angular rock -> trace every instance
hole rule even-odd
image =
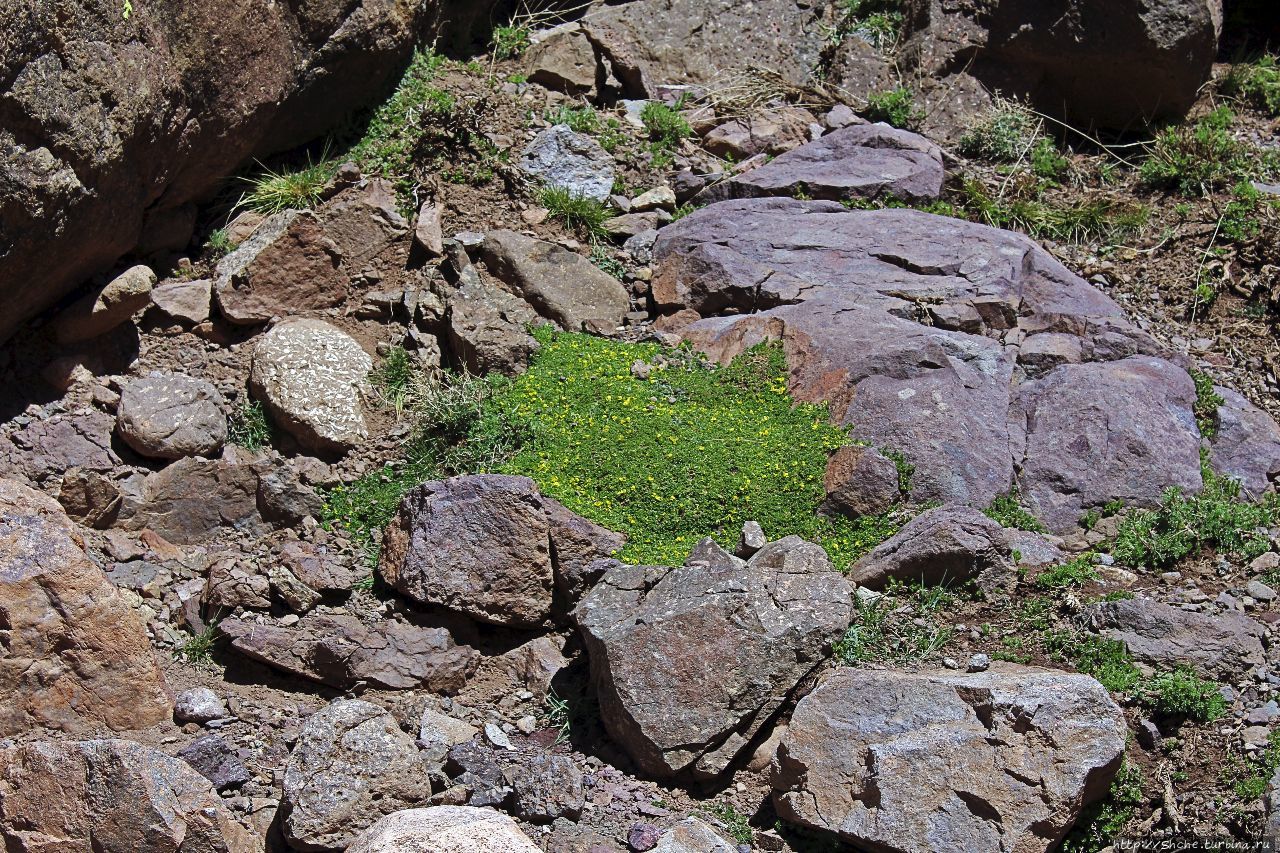
[[[148,266],[138,265],[128,269],[114,278],[101,290],[87,295],[62,312],[54,322],[53,327],[59,344],[69,344],[93,339],[130,320],[131,316],[150,304],[152,289],[156,281],[156,274]]]
[[[1116,499],[1134,506],[1154,506],[1165,489],[1175,486],[1189,493],[1199,492],[1202,484],[1199,466],[1200,437],[1193,414],[1195,387],[1188,373],[1165,360],[1149,357],[1134,357],[1112,362],[1062,366],[1018,389],[1017,404],[1029,424],[1020,478],[1026,507],[1052,530],[1064,530],[1077,523],[1085,511]]]
[[[212,282],[209,278],[190,281],[166,281],[155,288],[151,294],[151,303],[171,320],[191,325],[199,324],[209,319],[212,305]]]
[[[761,153],[778,156],[810,141],[810,126],[818,120],[806,109],[790,106],[780,106],[754,111],[745,117],[732,119],[714,128],[703,137],[703,148],[721,158],[732,157],[739,161]]]
[[[268,529],[258,511],[259,470],[251,463],[228,458],[210,459],[188,457],[175,462],[160,471],[147,475],[132,505],[122,509],[121,525],[130,530],[149,529],[175,544],[196,544],[220,535],[224,528],[232,528],[249,534],[262,533]]]
[[[509,673],[535,695],[539,701],[544,701],[556,676],[568,667],[570,662],[563,654],[562,643],[551,637],[546,636],[536,638],[506,653],[502,656],[508,667]]]
[[[626,536],[610,530],[574,513],[556,500],[543,496],[542,503],[548,520],[556,588],[569,603],[575,603],[605,570],[600,560],[610,557],[626,544]]]
[[[430,752],[439,752],[442,758],[452,747],[469,742],[478,734],[478,730],[469,724],[426,707],[420,717],[419,723],[418,746]]]
[[[521,818],[534,823],[549,823],[563,817],[576,821],[584,809],[583,774],[570,757],[543,753],[523,761],[511,771],[515,813]]]
[[[706,822],[696,817],[688,817],[678,823],[660,836],[656,843],[651,849],[652,853],[738,853],[738,847],[727,842]]]
[[[259,339],[254,349],[249,383],[254,396],[263,402],[275,423],[287,431],[306,449],[318,452],[343,453],[357,445],[369,436],[362,408],[361,393],[373,364],[372,359],[353,338],[323,321],[303,319],[277,325]]]
[[[919,135],[882,124],[870,124],[846,127],[784,153],[769,162],[708,188],[698,198],[709,201],[779,196],[792,198],[801,193],[817,199],[836,201],[864,198],[893,198],[906,201],[925,201],[939,198],[944,175],[941,149]]]
[[[824,660],[831,644],[847,628],[852,610],[852,587],[832,566],[821,547],[790,536],[765,547],[747,562],[734,558],[707,539],[697,545],[684,567],[672,569],[618,565],[581,601],[574,614],[584,639],[606,729],[646,773],[662,778],[688,771],[705,778],[720,775],[770,723],[784,701]]]
[[[308,718],[285,768],[280,812],[281,830],[292,847],[305,852],[338,851],[346,849],[362,831],[386,815],[427,800],[431,793],[428,764],[409,736],[400,730],[394,718],[379,707],[360,700],[339,700]]]
[[[841,668],[833,671],[821,685],[799,702],[771,769],[774,805],[784,821],[832,835],[848,845],[886,851],[994,850],[1043,851],[1053,848],[1087,805],[1103,796],[1121,763],[1127,730],[1123,714],[1101,685],[1088,676],[1004,665],[981,674],[911,673]]]
[[[611,192],[615,177],[614,159],[592,137],[577,133],[564,124],[554,126],[539,133],[525,149],[518,167],[526,174],[542,181],[545,185],[564,190],[571,195],[603,202]]]
[[[101,529],[112,525],[122,501],[118,487],[111,480],[99,473],[71,467],[64,473],[58,496],[58,501],[71,518],[84,526]]]
[[[1239,394],[1227,388],[1215,387],[1214,391],[1224,399],[1217,411],[1217,430],[1210,440],[1210,463],[1216,471],[1239,481],[1245,493],[1256,498],[1269,490],[1273,490],[1280,475],[1280,428],[1272,418]]]
[[[624,215],[610,218],[601,223],[601,227],[607,235],[615,240],[627,241],[636,236],[650,231],[654,231],[670,220],[670,215],[663,211],[650,211],[642,213],[631,213]]]
[[[896,463],[873,448],[855,445],[840,448],[829,459],[824,475],[823,485],[826,495],[823,506],[826,511],[842,514],[854,518],[884,512],[900,498],[900,480]]]
[[[252,775],[231,746],[219,734],[209,734],[199,738],[179,751],[175,756],[183,760],[208,780],[216,790],[221,791],[239,787],[252,779]]]
[[[0,623],[5,629],[0,651],[0,736],[12,735],[39,725],[75,733],[99,724],[113,730],[140,729],[165,721],[172,714],[172,702],[142,621],[107,577],[84,553],[78,532],[58,504],[48,497],[11,481],[0,480]]]
[[[960,584],[972,580],[985,592],[993,593],[1015,580],[1009,544],[1002,527],[979,511],[969,507],[950,505],[928,510],[906,524],[901,530],[857,561],[849,571],[849,578],[858,585],[881,590],[890,580],[927,585]]]
[[[37,420],[11,434],[8,442],[0,443],[0,475],[24,479],[37,484],[44,483],[71,469],[77,469],[86,473],[109,474],[123,462],[112,447],[113,417],[96,409],[84,409],[63,415],[55,415],[45,420]]]
[[[347,853],[468,853],[540,853],[540,849],[525,836],[511,818],[492,809],[463,806],[435,806],[437,807],[402,810],[383,818],[363,832],[347,849]]]
[[[458,361],[469,372],[479,375],[495,372],[507,375],[522,372],[538,345],[526,329],[540,321],[537,313],[524,301],[503,290],[486,286],[477,280],[465,284],[449,299],[447,335],[450,347]]]
[[[425,483],[406,494],[395,517],[384,536],[378,571],[387,584],[416,602],[446,607],[486,623],[519,627],[537,627],[551,614],[553,575],[550,552],[550,529],[542,499],[532,479],[497,475],[472,475]]]
[[[499,751],[487,743],[478,740],[458,745],[449,750],[445,767],[455,786],[465,790],[465,801],[473,806],[488,806],[501,807],[508,802],[513,791],[504,769],[504,763],[498,760]]]
[[[227,438],[226,404],[216,389],[206,381],[178,374],[157,374],[129,381],[122,390],[117,413],[116,429],[123,440],[139,454],[153,458],[174,460],[189,456],[211,456],[220,451]]]
[[[367,624],[348,614],[309,614],[290,627],[256,623],[247,619],[227,618],[218,623],[218,630],[236,652],[290,674],[306,678],[340,689],[347,689],[361,681],[378,688],[394,690],[424,688],[432,692],[449,694],[459,692],[478,665],[478,653],[468,646],[457,646],[446,629],[420,627],[391,619]]]
[[[203,612],[216,616],[232,612],[238,608],[249,610],[267,610],[271,607],[269,577],[255,565],[245,565],[232,558],[226,558],[215,561],[210,568],[202,600]]]
[[[290,540],[275,550],[276,558],[281,566],[287,569],[302,583],[322,594],[346,594],[360,578],[350,559],[332,547],[305,541]]]
[[[592,45],[579,24],[573,23],[557,28],[539,39],[525,54],[524,59],[529,82],[557,91],[576,96],[584,95],[591,99],[597,91],[602,74],[599,61]]]
[[[180,692],[174,702],[174,720],[180,724],[191,722],[202,725],[216,719],[225,718],[228,714],[225,704],[213,691],[207,688],[193,688]]]
[[[1020,235],[909,210],[849,211],[830,203],[758,198],[711,205],[663,229],[655,246],[656,272],[651,291],[660,312],[681,320],[680,335],[721,363],[763,340],[780,340],[790,365],[789,388],[800,400],[829,402],[834,421],[852,426],[852,438],[902,454],[915,469],[911,482],[912,499],[983,507],[1012,488],[1015,468],[1030,509],[1056,533],[1073,529],[1084,510],[1118,497],[1136,505],[1154,505],[1169,486],[1199,488],[1199,463],[1186,376],[1171,363],[1159,360],[1160,346],[1126,319],[1119,306]],[[1082,364],[1063,364],[1027,383],[1018,341],[1050,332],[1075,339]],[[1168,444],[1170,452],[1153,461],[1142,448]],[[1070,458],[1072,442],[1082,445],[1076,461]]]
[[[398,257],[407,257],[408,245],[404,239],[409,235],[409,223],[398,213],[395,189],[386,179],[376,178],[343,190],[320,209],[324,237],[333,243],[346,271],[351,274],[358,273],[373,259],[395,243],[402,243]]]
[[[623,316],[630,308],[630,299],[622,283],[597,267],[583,256],[557,245],[527,237],[514,232],[500,231],[487,232],[481,254],[490,273],[527,302],[543,317],[570,331],[580,331],[588,324],[610,327],[621,325]]]
[[[40,853],[54,849],[111,853],[248,853],[261,850],[261,843],[234,819],[208,781],[184,762],[127,740],[91,740],[78,742],[38,742],[0,750],[0,839],[11,853]]]
[[[1035,532],[1012,529],[1005,529],[1005,534],[1011,553],[1011,557],[1017,565],[1028,567],[1044,567],[1061,564],[1068,560],[1063,551],[1044,536]]]
[[[213,289],[221,313],[229,322],[245,325],[261,324],[275,318],[337,306],[346,298],[347,280],[340,270],[341,254],[336,244],[326,236],[320,218],[310,211],[289,210],[269,216],[248,238],[216,265]]]
[[[414,239],[416,244],[431,257],[440,257],[444,256],[442,221],[443,207],[442,203],[434,199],[429,199],[421,204],[414,228]]]
[[[1237,610],[1213,614],[1183,610],[1148,598],[1136,597],[1131,599],[1090,604],[1080,616],[1087,629],[1123,643],[1133,657],[1140,662],[1165,668],[1181,665],[1191,666],[1204,677],[1231,682],[1242,673],[1263,663],[1264,655],[1261,638],[1265,632],[1262,625]]]

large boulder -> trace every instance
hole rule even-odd
[[[1087,805],[1104,795],[1122,760],[1127,730],[1123,714],[1099,683],[1088,676],[1002,665],[980,674],[916,673],[840,668],[799,703],[779,746],[771,772],[775,807],[782,820],[831,835],[848,845],[890,853],[963,853],[976,850],[1038,853],[1054,847]]]
[[[178,459],[189,456],[211,456],[221,450],[226,441],[228,427],[224,401],[215,388],[206,381],[178,374],[156,374],[127,382],[122,391],[117,411],[117,431],[127,444],[143,456],[161,459]]]
[[[176,544],[197,544],[225,534],[227,528],[251,535],[264,534],[270,527],[261,516],[259,506],[262,466],[259,460],[241,459],[237,453],[226,458],[208,459],[193,457],[181,459],[143,478],[135,493],[129,494],[120,512],[119,526],[134,530],[149,529]]]
[[[84,553],[79,535],[61,507],[49,497],[11,481],[0,480],[0,623],[5,629],[0,655],[0,736],[15,734],[37,725],[77,732],[99,724],[113,730],[141,729],[168,720],[173,705],[142,621],[103,572]]]
[[[585,643],[605,727],[644,772],[660,778],[687,773],[706,778],[718,776],[761,734],[767,731],[784,702],[824,661],[832,644],[848,626],[852,612],[852,586],[833,567],[822,548],[793,536],[767,545],[747,562],[732,556],[708,539],[698,544],[684,567],[663,568],[616,565],[584,598],[574,613]]]
[[[420,754],[411,736],[402,731],[390,713],[362,700],[339,700],[308,718],[285,767],[280,817],[284,837],[294,849],[314,853],[345,850],[364,829],[386,815],[426,801],[432,792],[429,776],[433,770],[424,754]]]
[[[1130,599],[1090,604],[1081,615],[1082,623],[1087,629],[1122,643],[1133,657],[1141,663],[1168,668],[1180,665],[1190,666],[1205,677],[1230,681],[1264,662],[1263,626],[1241,612],[1231,611],[1215,614],[1184,610],[1146,597],[1137,597]]]
[[[373,361],[352,337],[323,321],[303,319],[280,324],[271,329],[255,345],[249,383],[254,396],[263,402],[275,423],[290,433],[304,449],[325,453],[345,453],[369,436],[361,399]]]
[[[959,584],[971,581],[990,594],[1014,581],[1014,571],[1010,546],[1001,525],[971,507],[951,505],[928,510],[909,522],[897,533],[873,549],[850,568],[850,580],[860,585],[878,589],[893,581],[930,585]]]
[[[925,76],[953,74],[948,88],[964,90],[965,79],[978,79],[990,90],[1030,100],[1041,109],[1065,117],[1079,125],[1126,129],[1155,120],[1180,117],[1196,100],[1216,58],[1222,21],[1221,0],[1076,0],[1050,5],[1034,0],[995,0],[980,5],[947,3],[943,0],[911,0],[906,4],[907,40],[901,51],[901,63]]]
[[[1270,416],[1236,392],[1222,387],[1215,387],[1214,391],[1224,400],[1216,412],[1216,431],[1211,440],[1211,463],[1217,471],[1240,482],[1244,493],[1256,498],[1273,489],[1280,476],[1280,428]]]
[[[597,267],[581,255],[557,245],[512,232],[500,230],[487,233],[482,248],[482,255],[489,272],[527,302],[543,317],[570,331],[580,331],[588,324],[593,328],[612,328],[621,325],[623,317],[630,308],[630,299],[622,283]]]
[[[168,0],[123,6],[85,0],[12,6],[0,52],[0,229],[9,243],[0,261],[1,339],[8,337],[21,322],[60,300],[75,287],[135,248],[141,253],[184,247],[195,224],[195,202],[210,195],[242,163],[314,138],[352,110],[370,103],[401,70],[405,59],[439,19],[449,28],[445,38],[460,38],[491,22],[492,0],[412,4],[362,0],[346,3],[276,3],[265,0],[218,0],[197,4]]]
[[[253,853],[262,849],[260,840],[236,822],[208,780],[183,761],[127,740],[91,740],[79,742],[36,742],[0,750],[0,839],[9,853],[44,853],[55,850],[107,853]]]
[[[698,198],[707,201],[778,196],[791,198],[803,194],[813,198],[836,201],[857,199],[892,198],[908,201],[934,200],[940,195],[944,176],[941,149],[919,135],[882,124],[867,124],[846,127],[782,154],[769,162],[708,188]]]
[[[348,849],[346,853],[540,853],[540,849],[529,840],[510,817],[491,809],[466,806],[435,806],[437,807],[402,810],[384,817],[360,834]]]
[[[833,203],[772,199],[722,201],[662,229],[655,247],[654,300],[661,311],[682,322],[680,336],[722,363],[761,341],[780,340],[788,358],[790,390],[801,400],[827,402],[834,421],[851,427],[852,438],[901,454],[915,469],[909,486],[913,499],[984,507],[1018,483],[1031,509],[1056,533],[1073,529],[1085,511],[1117,498],[1138,506],[1155,506],[1171,485],[1195,492],[1201,487],[1193,382],[1148,335],[1130,323],[1119,306],[1024,236],[913,210],[849,211]]]
[[[362,681],[373,687],[393,690],[422,688],[437,693],[457,693],[477,667],[479,654],[469,646],[455,644],[447,629],[423,627],[391,620],[367,623],[349,614],[309,614],[293,625],[260,624],[249,618],[229,617],[218,623],[219,634],[228,639],[230,647],[240,654],[292,675],[300,676],[339,689],[349,689]]]
[[[416,602],[448,608],[482,622],[524,628],[538,627],[551,615],[555,585],[568,592],[581,592],[586,566],[621,546],[622,538],[581,518],[556,502],[542,497],[532,479],[499,475],[467,475],[424,484],[407,493],[385,534],[378,570],[385,583]]]

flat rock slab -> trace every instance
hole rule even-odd
[[[437,806],[437,807],[401,810],[383,818],[363,832],[347,849],[347,853],[486,853],[541,853],[510,817],[492,809],[467,806]]]
[[[368,429],[363,412],[361,396],[374,362],[352,337],[323,321],[303,319],[277,325],[259,339],[255,346],[249,383],[255,397],[263,402],[275,422],[293,436],[305,449],[323,453],[344,453],[368,437]]]
[[[907,853],[967,853],[971,851],[1043,851],[1053,847],[1088,804],[1103,796],[1121,763],[1127,730],[1123,714],[1100,684],[1088,676],[1005,665],[980,674],[914,673],[839,668],[799,703],[778,748],[772,769],[773,801],[782,820],[827,834],[860,848]]]
[[[80,741],[36,742],[0,750],[0,842],[12,853],[38,853],[52,849],[114,853],[253,853],[262,849],[261,841],[236,821],[208,780],[183,761],[125,739]]]
[[[645,773],[662,778],[687,773],[706,778],[719,776],[771,721],[785,700],[826,657],[831,645],[847,627],[852,613],[852,586],[832,566],[822,548],[793,536],[767,545],[746,562],[730,555],[708,539],[698,544],[684,567],[663,568],[616,565],[584,598],[573,613],[584,639],[605,727]]]
[[[580,331],[587,325],[611,328],[621,325],[624,316],[630,309],[630,299],[622,283],[597,267],[581,255],[557,245],[512,232],[499,230],[486,234],[481,253],[489,272],[532,306],[539,315],[570,331]]]
[[[661,230],[655,249],[654,299],[662,312],[681,320],[681,336],[722,363],[763,340],[781,340],[790,366],[789,388],[800,400],[830,403],[833,420],[852,427],[852,436],[873,446],[898,451],[915,467],[911,498],[984,507],[1018,482],[1031,510],[1054,532],[1072,530],[1085,511],[1117,498],[1137,506],[1154,506],[1171,485],[1195,492],[1201,486],[1193,386],[1181,367],[1163,359],[1160,346],[1126,319],[1120,307],[1024,236],[913,210],[849,211],[831,202],[755,199],[715,203]]]
[[[280,813],[282,833],[293,849],[313,853],[345,850],[365,828],[384,816],[427,800],[431,794],[431,767],[424,752],[420,754],[412,737],[400,729],[394,717],[379,707],[360,700],[338,700],[307,719],[285,767]]]
[[[294,625],[288,627],[232,617],[222,620],[217,627],[236,652],[282,671],[345,690],[362,681],[386,690],[425,688],[436,693],[457,693],[475,670],[480,656],[470,647],[456,645],[447,629],[420,627],[393,620],[367,623],[346,614],[307,615]]]
[[[1185,610],[1147,598],[1137,597],[1131,599],[1096,603],[1088,606],[1080,616],[1085,628],[1123,643],[1133,657],[1140,662],[1165,668],[1181,665],[1192,666],[1201,676],[1233,682],[1243,673],[1264,663],[1263,626],[1242,613],[1231,611],[1213,614]]]
[[[520,170],[550,187],[561,189],[573,196],[603,201],[610,196],[615,176],[614,158],[592,137],[575,132],[566,125],[556,125],[539,133],[525,149],[519,165]]]
[[[803,194],[815,199],[834,201],[858,199],[894,198],[905,201],[929,201],[940,197],[944,175],[941,148],[919,135],[882,124],[868,124],[843,128],[781,154],[771,161],[706,189],[698,198],[705,202],[777,196],[791,198]]]
[[[11,481],[0,479],[0,610],[3,614],[4,638],[0,651],[0,736],[13,735],[39,725],[76,733],[99,725],[111,730],[141,729],[168,720],[174,707],[141,618],[97,565],[84,553],[79,533],[60,506],[48,496]]]

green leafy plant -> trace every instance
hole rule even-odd
[[[836,25],[828,30],[826,35],[830,43],[838,44],[850,36],[855,36],[880,50],[892,48],[897,42],[905,19],[899,0],[839,0],[837,7],[839,19]]]
[[[996,521],[1003,527],[1041,533],[1046,532],[1046,528],[1027,510],[1021,505],[1019,491],[1015,488],[1009,492],[994,499],[984,512],[989,517]]]
[[[655,152],[662,150],[670,151],[678,147],[681,141],[693,135],[692,129],[682,113],[683,99],[674,106],[670,106],[658,101],[650,101],[643,107],[640,117],[652,141]]]
[[[273,439],[273,429],[262,403],[245,397],[228,418],[228,442],[251,451],[256,451],[271,444]]]
[[[1144,779],[1140,768],[1125,758],[1105,798],[1086,809],[1064,841],[1061,849],[1070,853],[1090,853],[1110,847],[1121,834],[1127,825],[1138,816],[1140,808],[1146,805],[1147,799],[1143,791]]]
[[[199,632],[195,633],[176,650],[176,655],[181,659],[194,665],[206,665],[212,663],[212,655],[218,637],[216,627],[216,621],[212,621]]]
[[[603,127],[603,121],[599,113],[589,104],[578,107],[573,107],[563,104],[547,110],[544,114],[545,121],[553,125],[566,125],[575,132],[587,134],[597,133]]]
[[[531,29],[527,25],[520,23],[513,23],[505,26],[499,26],[494,29],[491,41],[494,58],[498,61],[520,57],[531,45]]]
[[[925,116],[924,112],[916,105],[913,93],[905,87],[899,87],[894,89],[870,94],[867,99],[867,105],[863,112],[868,121],[887,123],[897,128],[915,129]]]
[[[1046,137],[1041,137],[1034,146],[1030,153],[1032,173],[1041,178],[1052,181],[1059,181],[1063,179],[1071,168],[1071,161],[1059,151],[1054,141]]]
[[[1097,579],[1098,575],[1095,567],[1092,553],[1087,553],[1065,563],[1057,565],[1043,571],[1035,577],[1035,583],[1042,588],[1049,589],[1080,586]]]
[[[554,689],[550,689],[546,699],[547,716],[548,724],[557,730],[556,745],[570,740],[572,732],[572,722],[570,708],[568,701],[558,696]]]
[[[754,839],[754,834],[748,822],[748,818],[737,810],[732,804],[718,803],[710,807],[709,814],[721,823],[730,837],[740,844],[750,845]]]
[[[611,216],[608,209],[600,202],[592,198],[575,194],[565,189],[557,187],[546,187],[539,193],[539,201],[551,216],[563,222],[566,226],[588,239],[601,240],[606,236],[602,227],[603,222]]]
[[[1250,177],[1262,167],[1262,160],[1254,150],[1233,138],[1230,130],[1235,121],[1235,114],[1223,105],[1191,125],[1166,129],[1158,135],[1140,169],[1141,180],[1150,187],[1175,191],[1189,196],[1206,195],[1216,190],[1224,189]]]
[[[1217,684],[1200,678],[1188,667],[1183,666],[1156,676],[1146,692],[1143,703],[1157,714],[1189,718],[1199,722],[1213,722],[1226,714],[1226,703]]]
[[[957,145],[958,150],[965,155],[999,163],[1010,163],[1018,161],[1029,155],[1040,137],[1043,121],[1022,104],[1008,99],[997,99],[990,113],[962,135]]]
[[[595,266],[617,279],[621,280],[625,278],[627,271],[625,264],[611,255],[605,246],[601,243],[596,243],[592,248],[589,259]]]
[[[950,626],[938,622],[932,615],[952,602],[950,594],[940,587],[896,587],[877,598],[856,600],[854,618],[842,638],[834,644],[833,653],[836,659],[847,665],[866,663],[885,663],[895,665],[916,665],[932,657],[952,639],[954,632]]]
[[[1238,97],[1251,106],[1273,117],[1280,116],[1280,57],[1274,54],[1266,54],[1253,61],[1235,64],[1224,81],[1223,89],[1224,93]]]
[[[1215,391],[1212,377],[1202,372],[1192,370],[1190,374],[1196,388],[1196,401],[1193,409],[1200,435],[1206,438],[1211,438],[1216,435],[1218,427],[1218,410],[1226,401]]]

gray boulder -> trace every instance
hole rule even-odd
[[[467,806],[437,806],[398,811],[383,818],[360,834],[348,849],[346,853],[541,853],[510,817],[492,809]]]
[[[1014,570],[1009,542],[1001,525],[971,507],[949,505],[928,510],[909,522],[898,532],[857,561],[850,570],[849,577],[855,583],[875,589],[882,588],[890,580],[928,585],[958,584],[973,580],[985,592],[992,595],[1014,582]]]
[[[549,823],[561,818],[577,821],[583,810],[585,802],[582,773],[571,757],[543,753],[523,761],[510,771],[515,812],[521,819],[536,823]]]
[[[1141,663],[1168,668],[1180,665],[1189,665],[1204,677],[1229,681],[1264,662],[1264,652],[1261,640],[1264,630],[1262,625],[1240,612],[1230,611],[1213,614],[1185,610],[1144,597],[1136,597],[1131,599],[1090,604],[1080,616],[1086,629],[1123,643],[1133,657]]]
[[[26,853],[48,850],[53,842],[58,849],[107,853],[249,853],[262,850],[261,841],[237,822],[208,781],[185,762],[127,740],[90,740],[86,741],[39,741],[0,749],[0,838],[7,852]]]
[[[185,690],[176,696],[174,706],[174,720],[180,724],[192,722],[202,725],[216,719],[227,717],[228,713],[225,703],[211,689],[202,687]]]
[[[349,614],[309,614],[290,627],[259,623],[247,618],[229,617],[218,623],[218,631],[235,652],[279,670],[341,689],[348,689],[362,681],[374,687],[393,690],[422,688],[438,693],[455,693],[461,690],[479,662],[478,652],[468,646],[455,644],[447,629],[422,627],[394,620],[366,623]]]
[[[484,285],[477,279],[465,283],[449,298],[446,334],[452,353],[467,371],[481,375],[493,372],[509,375],[522,372],[538,345],[528,332],[528,328],[541,320],[531,306],[523,300],[501,289]]]
[[[254,348],[249,384],[254,396],[263,402],[274,422],[291,434],[305,449],[326,453],[344,453],[369,437],[361,399],[373,363],[371,358],[352,337],[323,321],[303,319],[277,325],[259,339]]]
[[[153,458],[173,460],[189,456],[212,456],[221,450],[227,439],[227,419],[224,413],[225,403],[215,388],[207,382],[179,374],[155,374],[126,383],[122,391],[118,407],[116,430],[124,441],[141,455]]]
[[[164,315],[174,321],[194,325],[207,321],[210,317],[212,300],[212,282],[209,278],[189,281],[178,280],[163,282],[151,292],[151,303]]]
[[[790,536],[770,544],[744,563],[707,539],[697,545],[683,568],[663,568],[616,565],[584,598],[574,613],[585,643],[606,729],[647,774],[665,778],[688,772],[703,778],[719,776],[769,725],[789,695],[819,666],[850,621],[853,589],[818,546]]]
[[[1235,391],[1221,387],[1215,387],[1214,391],[1224,399],[1217,411],[1217,432],[1210,440],[1211,452],[1210,461],[1215,470],[1240,482],[1245,493],[1256,498],[1269,490],[1273,490],[1280,475],[1280,428],[1272,418]]]
[[[894,198],[907,201],[924,201],[939,198],[944,176],[941,149],[919,135],[882,124],[866,124],[846,127],[795,148],[762,165],[708,188],[699,196],[699,200],[710,201],[777,196],[791,198],[803,193],[815,199],[836,201],[863,198]]]
[[[426,801],[432,795],[429,774],[433,771],[411,737],[400,730],[394,718],[380,708],[362,700],[339,700],[308,718],[285,766],[279,821],[284,837],[294,849],[314,853],[346,850],[362,831],[386,815]]]
[[[564,190],[574,196],[603,201],[610,196],[615,176],[614,159],[592,137],[575,132],[566,125],[556,125],[539,133],[525,149],[519,165],[520,170],[548,186]]]
[[[772,766],[773,802],[781,819],[861,848],[907,853],[942,851],[1045,851],[1054,847],[1088,804],[1104,796],[1122,760],[1127,729],[1123,714],[1099,683],[1087,676],[1005,665],[977,674],[836,669],[797,705]]]
[[[543,317],[570,331],[581,331],[586,325],[611,328],[621,325],[623,317],[630,308],[630,299],[623,284],[579,254],[554,244],[532,238],[510,231],[493,231],[486,234],[482,249],[482,256],[490,273],[527,302]]]

